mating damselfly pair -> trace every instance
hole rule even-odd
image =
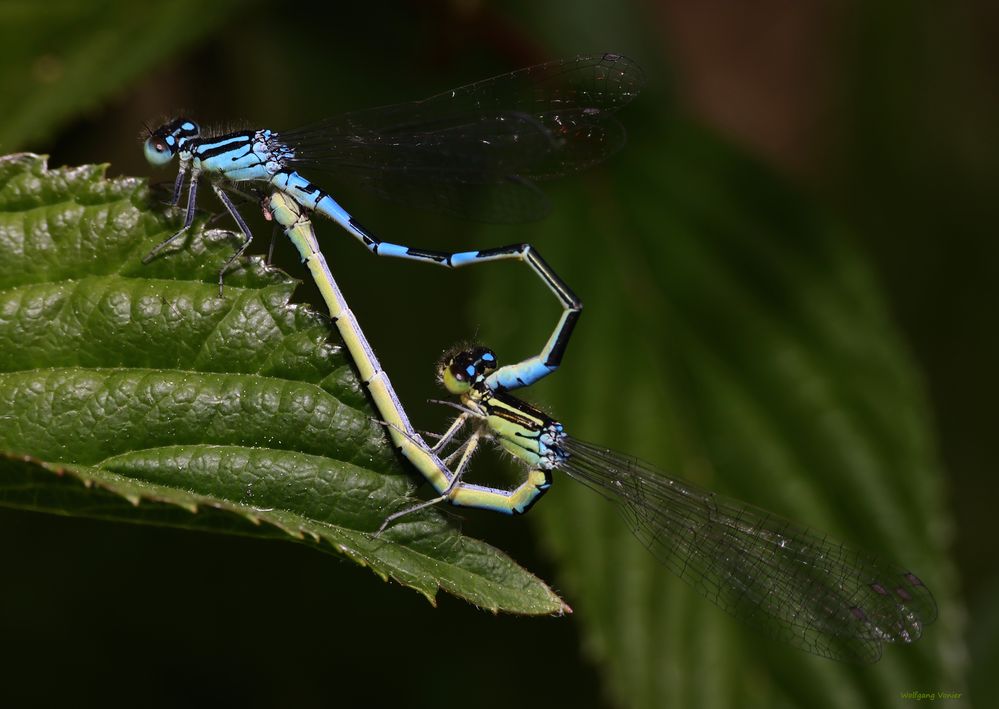
[[[543,64],[464,86],[421,101],[354,112],[293,131],[249,130],[213,136],[190,119],[178,118],[151,132],[145,144],[146,157],[156,166],[180,159],[172,203],[179,203],[186,178],[189,183],[184,227],[150,254],[152,259],[193,224],[199,181],[205,177],[244,235],[243,246],[221,267],[219,282],[253,237],[226,189],[246,188],[260,196],[265,214],[283,228],[308,266],[394,444],[436,490],[437,498],[387,515],[380,531],[415,509],[439,502],[516,514],[524,512],[551,487],[553,470],[560,470],[619,504],[632,531],[660,561],[717,605],[753,627],[813,653],[837,659],[876,661],[884,642],[912,642],[937,615],[930,590],[914,574],[745,503],[727,499],[670,477],[642,462],[570,438],[558,422],[509,393],[547,376],[559,366],[582,306],[578,298],[530,244],[448,253],[381,242],[326,193],[300,174],[297,169],[336,173],[395,201],[490,221],[515,222],[542,216],[546,203],[535,181],[577,172],[608,157],[624,144],[624,133],[614,114],[638,94],[645,80],[638,66],[621,55],[605,54]],[[526,262],[563,304],[563,313],[539,355],[501,367],[494,352],[480,347],[456,351],[440,365],[438,375],[461,413],[432,446],[414,428],[322,257],[309,215],[314,211],[334,220],[374,253],[452,267],[510,258]],[[492,441],[526,465],[525,481],[510,491],[466,482],[463,478],[482,441]]]

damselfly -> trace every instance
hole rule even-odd
[[[528,506],[503,502],[518,499],[533,503],[551,486],[553,470],[559,470],[618,504],[633,533],[665,566],[722,609],[764,633],[815,654],[839,660],[873,662],[880,658],[883,642],[913,643],[936,617],[937,609],[932,593],[915,574],[868,553],[861,552],[755,506],[713,493],[669,476],[646,463],[569,437],[561,424],[534,407],[489,384],[489,375],[498,367],[494,353],[482,347],[463,350],[442,361],[439,374],[446,389],[459,398],[460,415],[431,450],[450,465],[457,460],[448,490],[435,500],[519,514]],[[499,491],[464,483],[461,478],[474,451],[483,440],[491,441],[524,463],[528,470],[525,481],[513,491]],[[447,455],[443,453],[467,423],[475,430]],[[410,510],[389,516],[386,525]]]
[[[180,165],[170,204],[178,205],[186,176],[189,180],[185,220],[181,229],[146,256],[147,262],[187,231],[194,221],[199,178],[205,177],[242,232],[243,242],[219,272],[220,294],[225,272],[248,247],[253,235],[225,189],[245,182],[286,195],[304,208],[332,219],[377,255],[404,258],[451,268],[509,258],[525,262],[564,304],[562,321],[538,358],[526,361],[520,370],[508,369],[509,385],[528,385],[557,368],[581,308],[579,300],[529,243],[451,253],[415,248],[381,241],[349,214],[331,196],[297,173],[298,168],[331,173],[392,200],[488,221],[515,222],[539,218],[547,211],[547,201],[534,182],[573,173],[603,160],[624,145],[624,131],[613,114],[637,95],[644,82],[638,65],[618,54],[604,54],[542,64],[460,87],[420,101],[353,112],[292,131],[248,130],[209,136],[191,119],[177,118],[152,131],[143,145],[147,161],[158,167],[177,157]]]

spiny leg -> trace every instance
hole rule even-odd
[[[231,184],[226,184],[225,189],[226,194],[231,196],[234,195],[240,198],[240,201],[233,200],[233,204],[240,204],[244,202],[257,204],[261,203],[262,199],[260,195],[251,193],[237,188]],[[231,216],[231,212],[227,209],[213,214],[207,220],[206,225],[213,224],[225,216]],[[264,209],[264,215],[266,219],[270,220],[270,213]]]
[[[434,454],[439,453],[461,429],[467,421],[470,413],[461,413],[453,422],[445,432],[441,434],[436,444],[430,449]]]
[[[245,238],[243,242],[225,262],[219,272],[219,295],[222,296],[223,292],[223,282],[224,276],[227,271],[242,255],[250,245],[253,238],[252,233],[245,221],[241,216],[233,202],[219,186],[213,184],[213,189],[220,200],[233,218]]]
[[[445,434],[439,434],[428,431],[422,431],[418,434],[439,441],[431,448],[426,448],[425,442],[420,439],[415,431],[411,432],[404,430],[394,423],[371,417],[372,422],[390,429],[407,440],[414,445],[424,449],[432,456],[438,456],[440,449],[458,432],[464,423],[461,416],[453,422]],[[441,460],[446,469],[449,474],[451,468],[447,468],[461,450],[464,443]]]
[[[391,514],[385,519],[373,536],[377,538],[389,526],[395,521],[402,517],[448,500],[454,493],[462,487],[461,478],[479,444],[481,432],[477,430],[458,450],[464,449],[460,462],[454,472],[453,477],[449,485],[439,496]]]
[[[188,163],[185,161],[181,161],[180,164],[178,174],[175,180],[171,201],[169,203],[170,206],[177,206],[179,202],[181,193],[183,188],[184,177],[188,169]]]
[[[143,263],[148,263],[152,260],[165,248],[185,233],[192,225],[195,217],[197,194],[197,189],[200,170],[195,168],[191,170],[188,192],[188,201],[184,225],[174,234],[151,250],[142,260]]]

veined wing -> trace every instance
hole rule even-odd
[[[874,662],[880,658],[883,642],[912,642],[920,637],[923,627],[936,619],[937,607],[931,592],[916,575],[754,506],[711,493],[669,477],[641,461],[568,438],[564,447],[571,457],[558,468],[621,505],[632,531],[662,563],[725,611],[762,632],[815,654],[838,660]]]
[[[624,144],[626,134],[612,114],[635,97],[644,82],[640,67],[621,55],[606,54],[547,63],[480,81],[419,101],[347,113],[302,129],[279,133],[279,138],[295,150],[289,164],[333,174],[370,189],[389,199],[493,221],[523,221],[544,215],[546,200],[526,183],[573,173],[604,160]],[[496,197],[507,205],[500,209],[490,204]]]

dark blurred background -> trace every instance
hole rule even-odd
[[[837,665],[810,688],[781,692],[781,674],[769,675],[761,658],[696,668],[698,681],[720,687],[661,703],[740,705],[744,686],[758,705],[895,705],[902,690],[957,691],[985,706],[995,699],[995,679],[981,671],[997,661],[999,557],[990,520],[994,505],[993,460],[999,343],[990,313],[998,299],[995,187],[999,176],[998,7],[990,2],[685,2],[671,1],[459,2],[306,3],[151,3],[141,9],[115,3],[0,3],[4,43],[0,153],[29,150],[51,154],[52,165],[108,162],[110,175],[149,175],[137,137],[142,125],[183,108],[205,124],[291,127],[352,108],[415,99],[482,77],[560,56],[613,50],[636,58],[649,74],[647,94],[621,115],[639,152],[676,116],[782,185],[803,204],[840,226],[839,236],[876,277],[887,316],[900,329],[903,355],[929,405],[916,413],[929,488],[937,489],[923,564],[942,558],[936,575],[943,615],[924,642],[938,644],[931,654],[910,665],[888,659],[864,673],[882,672],[879,685]],[[416,706],[642,705],[602,672],[614,647],[588,633],[584,612],[566,620],[494,617],[441,594],[438,608],[355,567],[299,546],[4,511],[0,515],[0,553],[5,561],[0,607],[4,704],[326,706],[372,702]],[[405,402],[433,397],[432,366],[444,346],[463,339],[518,342],[480,306],[490,301],[476,270],[449,274],[371,258],[327,224],[320,224],[328,258]],[[554,244],[541,227],[479,229],[471,243],[468,225],[383,205],[346,186],[343,201],[369,227],[388,238],[434,248],[536,241],[554,266],[585,257],[591,236]],[[466,513],[463,529],[486,538],[575,600],[559,574],[557,542],[545,553],[529,524]],[[561,211],[619,178],[598,170],[578,189],[555,184],[549,191]],[[562,378],[582,383],[597,375],[570,351]],[[660,670],[667,686],[692,672],[681,658]],[[445,415],[414,402],[414,417],[429,428]],[[293,275],[304,277],[288,247],[276,259]],[[590,308],[596,284],[571,281]],[[536,398],[547,405],[565,396],[543,384]],[[856,491],[844,486],[840,506],[849,510]],[[864,544],[867,530],[857,528],[851,541]],[[906,486],[907,470],[898,470],[895,485]],[[544,327],[524,335],[540,342]]]

